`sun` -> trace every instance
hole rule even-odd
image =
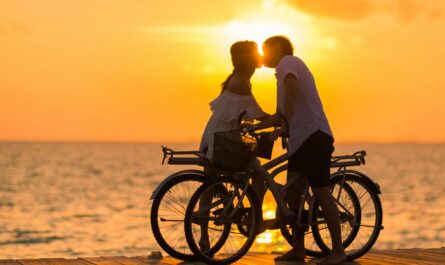
[[[225,35],[231,43],[242,40],[250,40],[255,41],[258,45],[259,52],[262,53],[261,46],[264,41],[268,38],[275,35],[284,35],[288,36],[292,34],[293,31],[285,24],[276,22],[264,21],[258,19],[256,20],[245,21],[237,20],[233,20],[227,23],[227,24],[224,28],[224,33]]]

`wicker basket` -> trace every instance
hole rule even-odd
[[[214,136],[214,144],[212,166],[222,169],[226,170],[237,171],[241,171],[245,170],[251,160],[255,155],[257,143],[254,139],[244,136],[239,133],[235,132],[216,132]]]

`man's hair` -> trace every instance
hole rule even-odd
[[[293,55],[293,48],[292,44],[288,38],[284,36],[273,36],[264,41],[263,46],[273,46],[277,44],[280,45],[282,51],[284,55]]]

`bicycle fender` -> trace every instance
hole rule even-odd
[[[164,186],[171,180],[178,176],[187,174],[196,175],[205,176],[205,175],[204,171],[200,170],[192,169],[187,169],[189,170],[184,170],[176,172],[164,179],[155,189],[152,193],[150,197],[150,200],[152,200],[156,197],[159,192],[160,189]]]
[[[343,171],[340,171],[335,173],[331,175],[331,179],[339,175],[343,175],[344,174],[349,175],[353,175],[358,177],[362,179],[372,190],[374,192],[377,194],[381,194],[380,185],[367,176],[361,172],[353,170],[347,170]]]

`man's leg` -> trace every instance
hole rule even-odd
[[[315,197],[323,210],[324,216],[328,226],[332,241],[333,248],[331,253],[324,259],[318,264],[328,265],[332,264],[336,264],[346,260],[346,256],[342,244],[340,221],[338,209],[335,201],[332,196],[330,192],[329,186],[324,187],[312,188]]]
[[[288,204],[290,209],[297,213],[299,209],[301,203],[303,192],[307,182],[306,178],[303,174],[303,172],[288,172],[287,177],[288,182],[294,179],[294,183],[287,189],[285,198]],[[279,261],[294,260],[304,260],[305,256],[304,237],[304,229],[300,227],[296,227],[292,229],[293,237],[293,248],[289,251],[283,255],[276,258],[275,260]]]

